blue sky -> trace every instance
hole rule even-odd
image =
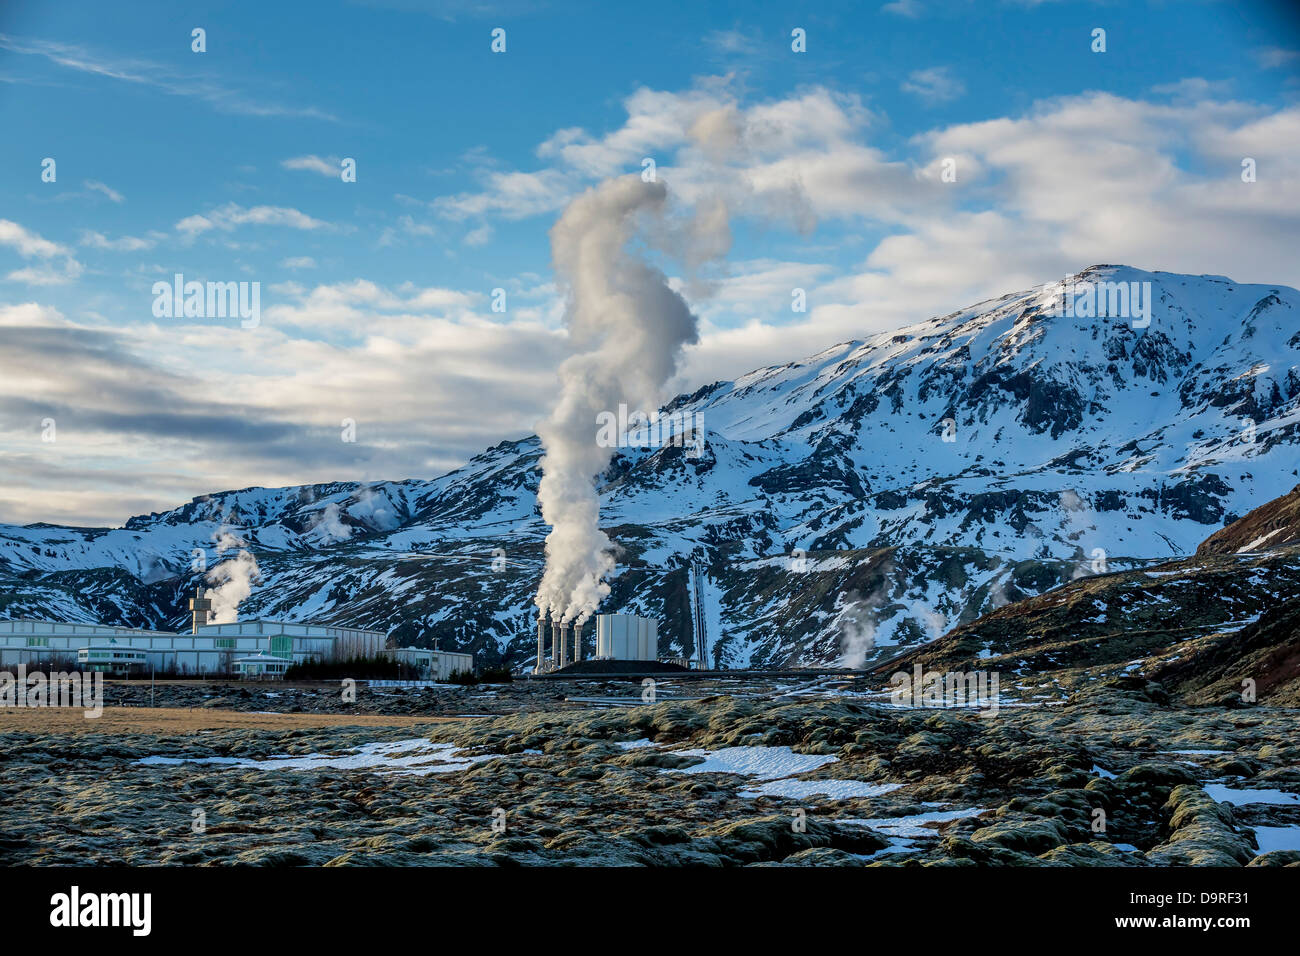
[[[676,387],[687,388],[1052,279],[1099,261],[1297,285],[1300,240],[1300,29],[1284,4],[995,2],[840,4],[424,4],[408,0],[298,3],[16,2],[0,14],[0,521],[108,524],[230,486],[433,476],[499,439],[529,434],[555,390],[554,366],[565,354],[561,301],[552,280],[547,232],[570,198],[607,177],[638,172],[650,156],[683,211],[721,196],[734,238],[726,254],[683,282],[703,325]],[[262,325],[243,330],[236,319],[156,319],[151,286],[179,271],[189,279],[261,283]],[[809,312],[790,313],[790,288],[809,290]],[[344,156],[356,159],[357,182],[343,183],[335,171]],[[339,442],[341,420],[358,421],[358,442]],[[1242,158],[1257,160],[1258,181],[1241,182]],[[506,30],[506,53],[491,53],[491,29]],[[807,30],[807,52],[791,51],[792,28]],[[206,29],[206,53],[191,52],[192,28]],[[939,179],[944,158],[956,160],[957,183]],[[507,290],[506,312],[490,310],[492,289]],[[43,158],[57,161],[57,181],[41,182]],[[1106,29],[1106,52],[1090,50],[1095,27]],[[57,422],[57,441],[41,440],[45,419]]]

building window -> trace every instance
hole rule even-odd
[[[49,637],[26,637],[26,646],[31,647],[49,647]]]
[[[236,638],[215,638],[215,647],[218,649],[234,649],[236,646]]]
[[[270,638],[270,650],[272,654],[291,654],[293,649],[292,641],[292,637],[281,635]]]

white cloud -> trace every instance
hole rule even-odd
[[[906,325],[1013,290],[1036,287],[1099,261],[1300,286],[1300,154],[1300,106],[1272,107],[1221,98],[1223,87],[1193,82],[1174,84],[1155,100],[1095,93],[1045,100],[1016,115],[941,126],[900,144],[875,133],[888,123],[853,97],[815,86],[787,97],[749,102],[728,83],[704,82],[691,91],[629,97],[629,120],[606,134],[566,128],[539,147],[539,168],[524,173],[496,167],[482,174],[482,189],[433,201],[435,211],[466,224],[465,243],[500,220],[550,213],[605,171],[637,170],[651,130],[661,143],[651,147],[675,204],[727,203],[737,229],[761,231],[770,257],[735,261],[708,286],[679,276],[702,320],[702,342],[690,350],[680,389],[806,355],[837,342]],[[123,355],[163,373],[159,394],[138,400],[93,365],[87,382],[110,396],[127,418],[170,397],[195,410],[232,415],[232,422],[275,424],[275,435],[245,434],[236,449],[220,445],[225,432],[186,440],[183,453],[170,433],[143,437],[141,460],[180,461],[186,492],[321,479],[434,474],[498,439],[528,433],[554,386],[553,367],[566,349],[554,319],[564,304],[545,276],[520,274],[471,289],[369,281],[276,285],[257,332],[198,325],[137,326],[120,333]],[[198,234],[254,222],[327,229],[298,210],[228,205],[199,216],[182,233]],[[0,242],[46,268],[68,254],[65,247],[0,219]],[[335,429],[340,418],[354,417],[375,440],[365,451],[320,441],[317,458],[300,456],[307,431]],[[72,371],[58,381],[70,405],[89,417],[95,405]],[[51,515],[83,506],[87,484],[67,473],[65,498],[50,503]],[[504,317],[486,312],[487,288],[508,287],[511,309]],[[1258,182],[1242,183],[1239,163],[1245,155],[1258,160]],[[945,157],[957,158],[958,180],[944,183],[936,171]],[[0,353],[0,397],[19,361]],[[806,289],[809,312],[791,313],[790,289]],[[100,438],[107,448],[128,426],[107,423]],[[393,231],[423,235],[421,223],[397,220]],[[77,329],[77,343],[96,331],[89,324]],[[816,225],[808,243],[795,232]]]
[[[280,262],[281,267],[289,269],[315,269],[317,266],[315,259],[309,256],[299,256],[297,257],[289,257]]]
[[[79,242],[81,246],[110,251],[123,251],[130,252],[151,249],[156,245],[156,240],[125,235],[115,239],[109,239],[104,234],[86,229],[82,234]]]
[[[484,177],[486,188],[480,192],[467,192],[434,200],[432,208],[449,219],[458,220],[491,214],[514,220],[558,210],[567,204],[579,184],[573,178],[555,170],[544,170],[537,172],[489,172]]]
[[[888,3],[881,7],[882,11],[913,19],[920,17],[923,11],[920,3],[916,0],[894,0],[894,2]]]
[[[83,265],[74,258],[67,247],[47,239],[11,220],[0,219],[0,245],[15,249],[21,258],[42,260],[38,264],[15,270],[4,276],[7,281],[20,282],[35,286],[65,285],[74,281],[83,273]],[[61,265],[49,261],[62,256]]]
[[[758,55],[762,50],[762,42],[755,32],[738,29],[715,30],[706,36],[706,41],[720,52],[729,55],[740,55],[751,57]]]
[[[0,245],[14,247],[23,258],[48,258],[58,255],[69,255],[69,249],[26,229],[16,222],[0,218]]]
[[[230,231],[241,225],[262,225],[281,226],[302,230],[331,229],[331,224],[314,218],[294,208],[263,205],[247,208],[234,203],[229,203],[202,215],[192,215],[177,222],[175,228],[191,237],[214,229]]]
[[[1273,46],[1269,46],[1254,50],[1253,54],[1257,62],[1263,69],[1277,69],[1300,63],[1300,50]]]
[[[124,198],[122,194],[103,183],[95,180],[86,180],[82,183],[86,188],[100,193],[113,202],[119,204],[124,202]]]
[[[41,56],[62,67],[79,72],[161,91],[168,94],[198,99],[221,112],[264,117],[298,117],[337,121],[333,115],[313,107],[292,107],[256,98],[213,77],[183,74],[165,65],[138,59],[117,60],[78,45],[16,36],[0,33],[0,48],[17,54]]]
[[[927,103],[932,105],[948,102],[965,95],[965,86],[960,80],[953,76],[950,67],[932,67],[913,71],[901,85],[901,89],[917,96]]]
[[[13,271],[5,277],[7,281],[21,282],[35,286],[53,286],[70,284],[78,279],[85,268],[76,259],[64,259],[61,267],[49,264],[27,267]]]
[[[476,314],[404,313],[390,328],[387,315],[369,302],[444,304],[469,301],[474,294],[424,288],[401,296],[364,281],[334,291],[353,308],[362,334],[339,342],[287,335],[286,311],[300,311],[295,325],[312,325],[321,295],[267,316],[257,330],[177,322],[104,329],[33,304],[0,307],[0,328],[22,328],[0,355],[0,455],[7,464],[0,478],[0,521],[120,522],[129,514],[167,507],[218,488],[354,479],[371,480],[440,474],[507,436],[523,437],[554,386],[553,369],[563,355],[563,334],[534,321],[516,319],[510,326]],[[58,446],[42,445],[31,415],[56,417],[60,427]],[[348,417],[359,423],[356,444],[339,442],[339,422]],[[48,373],[53,362],[62,374]]]
[[[339,178],[341,171],[340,158],[332,156],[324,158],[314,155],[306,155],[285,160],[280,164],[285,168],[291,170],[303,170],[313,172],[331,178]]]

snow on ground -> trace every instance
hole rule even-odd
[[[1285,826],[1255,826],[1254,828],[1260,854],[1282,850],[1295,850],[1300,851],[1300,825],[1289,825]]]
[[[922,849],[906,838],[892,838],[888,846],[869,854],[849,854],[860,860],[866,862],[872,861],[882,856],[900,853],[916,852]]]
[[[1300,795],[1276,789],[1235,789],[1222,784],[1206,784],[1204,789],[1215,801],[1232,803],[1235,807],[1253,804],[1300,806]]]
[[[942,811],[933,811],[905,816],[888,818],[843,819],[838,822],[868,827],[888,836],[912,838],[927,837],[939,837],[938,833],[926,825],[973,817],[988,811],[991,808],[972,807],[961,809]]]
[[[435,744],[421,737],[405,740],[365,744],[339,755],[311,754],[300,757],[278,755],[263,759],[220,757],[199,758],[152,756],[135,761],[138,765],[155,766],[176,766],[189,763],[223,765],[245,769],[311,771],[329,769],[424,775],[461,770],[480,762],[498,758],[499,754],[465,755],[453,744]]]
[[[1277,528],[1255,539],[1243,547],[1238,549],[1236,553],[1241,554],[1252,552],[1265,542],[1280,532],[1283,528]]]
[[[831,800],[871,797],[879,796],[900,788],[903,784],[879,783],[842,779],[825,779],[809,780],[781,779],[769,781],[756,788],[747,788],[739,791],[738,796],[745,798],[755,798],[761,796],[779,797],[800,800],[816,796],[824,796]]]
[[[822,795],[832,800],[877,796],[898,789],[902,784],[881,784],[855,780],[837,779],[797,780],[796,776],[839,761],[835,756],[796,753],[790,747],[741,746],[714,750],[697,749],[673,751],[675,755],[705,757],[704,762],[681,770],[665,770],[660,772],[703,773],[729,773],[758,779],[764,783],[740,790],[738,796],[746,798],[765,796],[799,799]]]
[[[703,749],[694,749],[671,752],[679,756],[699,756],[705,758],[704,762],[675,772],[694,774],[699,773],[727,773],[755,777],[761,780],[773,780],[811,771],[827,764],[837,762],[838,758],[827,755],[796,754],[790,747],[739,746],[724,748],[714,751]]]

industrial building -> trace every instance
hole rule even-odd
[[[473,671],[473,654],[421,648],[408,647],[384,650],[382,655],[398,661],[410,666],[415,674],[431,680],[446,681],[453,673]]]
[[[115,626],[23,620],[0,621],[0,667],[11,668],[24,663],[29,669],[73,667],[115,673],[173,673],[183,675],[214,675],[275,676],[294,663],[370,658],[388,654],[403,654],[436,678],[457,670],[473,670],[473,655],[411,648],[390,652],[385,632],[347,627],[266,620],[254,620],[217,624],[206,624],[211,605],[201,590],[190,603],[193,614],[190,634]]]
[[[244,621],[234,624],[202,625],[189,634],[99,625],[19,620],[0,622],[0,666],[75,665],[111,672],[156,672],[198,675],[235,673],[234,661],[262,653],[296,662],[378,656],[385,648],[388,636],[383,632],[341,627],[258,620]]]
[[[617,614],[599,614],[595,616],[596,628],[596,660],[658,661],[658,624],[656,620],[635,615]],[[582,634],[581,624],[576,629],[572,623],[551,621],[548,629],[545,617],[539,617],[537,635],[537,655],[534,673],[541,674],[583,661]],[[549,647],[546,640],[548,630],[550,635]]]

